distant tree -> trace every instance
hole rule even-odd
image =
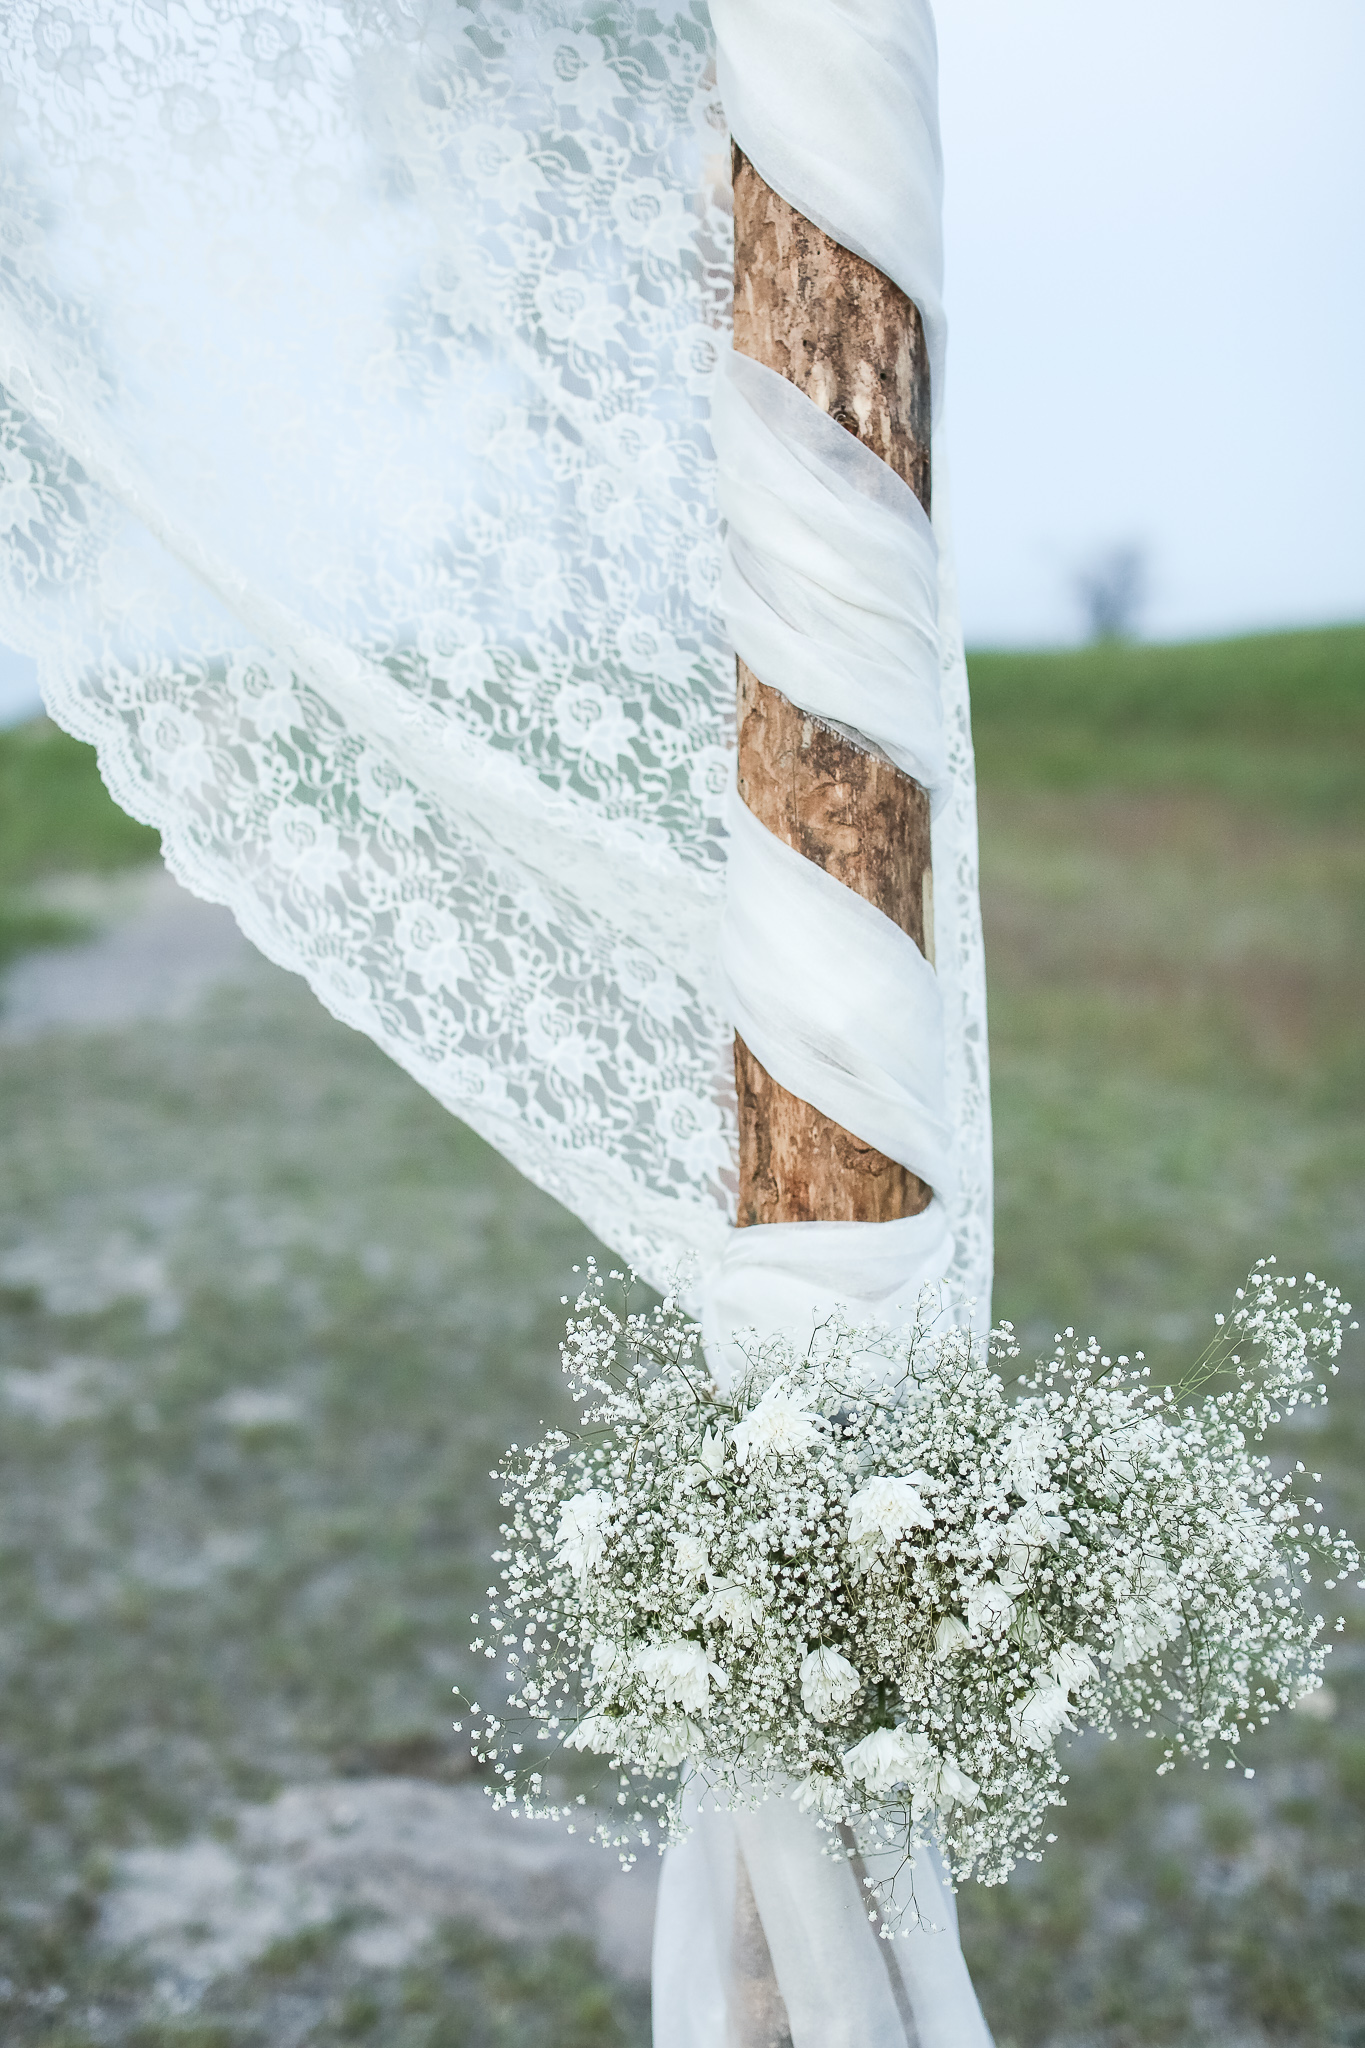
[[[1148,579],[1146,550],[1136,544],[1125,544],[1106,551],[1075,577],[1075,588],[1085,611],[1091,640],[1101,642],[1128,639],[1136,633],[1138,619],[1146,599]]]

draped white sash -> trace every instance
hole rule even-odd
[[[762,1225],[739,1231],[706,1276],[704,1325],[714,1367],[726,1374],[736,1331],[784,1329],[799,1337],[836,1301],[893,1322],[948,1270],[954,1250],[945,1215],[959,1175],[945,1051],[944,993],[930,961],[884,914],[771,835],[736,796],[732,802],[720,963],[731,1018],[747,1045],[776,1081],[929,1182],[937,1196],[925,1214],[891,1224]],[[749,667],[803,710],[854,729],[927,787],[937,810],[948,793],[935,533],[908,486],[783,378],[735,355],[725,363],[712,414],[727,535],[722,594],[730,636]],[[881,1939],[853,1863],[833,1855],[815,1820],[778,1795],[753,1812],[719,1812],[694,1793],[691,1837],[668,1855],[655,1928],[654,2048],[715,2048],[747,2038],[734,1946],[738,1881],[746,1873],[795,2048],[983,2048],[990,2041],[958,1945],[953,1905],[930,1855],[921,1853],[893,1886],[894,1858],[882,1858]],[[800,212],[900,283],[922,311],[937,406],[942,388],[940,185],[933,19],[921,0],[714,0],[721,85],[732,134],[763,177]]]

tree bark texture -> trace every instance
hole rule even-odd
[[[892,467],[930,509],[930,381],[923,326],[913,303],[872,265],[842,248],[776,195],[737,147],[732,151],[735,216],[735,347],[785,376]],[[738,663],[738,784],[741,797],[770,831],[878,907],[933,958],[932,878],[927,792],[876,750],[837,726],[804,715],[780,694],[781,678],[760,678]],[[743,1225],[796,1221],[888,1221],[920,1212],[933,1193],[922,1180],[778,1085],[737,1036],[735,1046],[740,1142],[738,1221]],[[742,1855],[739,1859],[734,1927],[732,2038],[736,2048],[791,2048],[788,2021]]]
[[[774,193],[736,146],[732,151],[735,216],[735,347],[783,375],[896,470],[930,510],[930,368],[919,313],[903,292],[869,263],[839,246]],[[738,780],[741,797],[770,831],[876,905],[933,957],[928,794],[875,749],[835,725],[805,716],[780,695],[780,678],[760,679],[738,663]],[[738,1221],[741,1225],[793,1221],[888,1221],[923,1210],[932,1192],[923,1181],[779,1086],[737,1037],[735,1047],[740,1143]]]

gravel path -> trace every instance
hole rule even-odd
[[[105,1899],[100,1932],[109,1945],[136,1951],[159,1968],[163,1997],[191,2004],[213,1980],[243,1970],[281,1939],[345,1918],[356,1923],[345,1943],[356,1961],[371,1968],[398,1968],[418,1954],[443,1920],[464,1919],[503,1942],[541,1942],[568,1934],[591,1940],[604,1966],[628,1982],[648,1981],[656,1869],[647,1860],[629,1874],[587,1840],[546,1822],[524,1823],[494,1812],[482,1789],[387,1777],[322,1783],[289,1789],[268,1805],[240,1809],[230,1843],[219,1833],[170,1848],[140,1848],[118,1859],[114,1884]]]
[[[190,895],[159,865],[114,878],[72,877],[43,890],[44,903],[91,919],[100,934],[86,943],[38,951],[21,957],[0,982],[0,1041],[23,1042],[60,1027],[86,1031],[119,1029],[143,1020],[179,1021],[189,1016],[207,991],[226,982],[241,982],[261,972],[266,965],[241,933],[228,910]]]
[[[372,1503],[391,1486],[407,1512],[418,1488],[406,1451],[409,1436],[442,1444],[456,1392],[464,1426],[501,1440],[513,1421],[484,1422],[483,1354],[471,1345],[492,1310],[500,1345],[515,1328],[482,1233],[501,1213],[480,1148],[452,1171],[473,1141],[249,944],[227,911],[189,895],[160,867],[44,885],[43,902],[91,922],[90,941],[21,956],[0,983],[0,1078],[10,1085],[9,1212],[0,1217],[0,1306],[34,1324],[0,1331],[0,1426],[30,1465],[35,1512],[69,1489],[79,1466],[95,1513],[116,1515],[95,1545],[108,1586],[80,1593],[89,1662],[108,1649],[115,1584],[146,1583],[156,1629],[167,1634],[173,1692],[199,1691],[209,1659],[269,1670],[298,1624],[235,1602],[287,1552],[302,1601],[345,1597],[347,1576],[379,1573],[383,1587],[366,1606],[402,1605],[412,1560],[383,1579],[384,1538],[369,1526],[334,1557],[311,1555],[320,1517],[342,1512],[316,1448],[338,1389],[337,1366],[290,1359],[339,1318],[331,1300],[387,1290],[375,1327],[440,1315],[430,1391],[411,1412],[387,1402],[384,1423],[336,1423],[341,1495]],[[410,1764],[334,1777],[335,1760],[287,1730],[277,1756],[245,1726],[252,1713],[286,1727],[295,1699],[235,1704],[221,1727],[186,1713],[174,1755],[246,1748],[283,1789],[232,1800],[184,1785],[182,1839],[147,1842],[148,1785],[130,1787],[122,1846],[108,1845],[93,1934],[30,1992],[0,1970],[0,2020],[39,2013],[131,1963],[150,1974],[136,2012],[186,2014],[224,1997],[278,2044],[294,2037],[274,2005],[278,1946],[317,1930],[333,1944],[301,2006],[320,2025],[335,1984],[395,1985],[422,1968],[452,1922],[475,1929],[518,1957],[575,1936],[617,1985],[647,1985],[657,1863],[645,1857],[629,1876],[583,1835],[494,1813],[481,1785],[415,1775]],[[323,1628],[312,1658],[360,1663],[383,1710],[436,1746],[450,1685],[423,1674],[457,1648],[469,1594],[440,1587],[413,1627],[417,1679],[341,1622]],[[159,1438],[220,1297],[248,1306],[259,1295],[264,1320],[226,1332],[184,1453],[161,1460]],[[33,1528],[14,1489],[8,1501],[53,1602],[84,1570],[69,1526]],[[457,1425],[435,1499],[466,1497],[488,1458]],[[154,1746],[144,1703],[109,1699],[113,1741]],[[39,1722],[28,1763],[71,1784],[78,1775]],[[393,1152],[404,1181],[432,1145],[435,1166],[419,1170],[406,1229],[395,1205]],[[551,1206],[517,1182],[508,1213],[560,1229]],[[356,1183],[342,1187],[325,1135],[341,1117]],[[488,1534],[461,1522],[453,1565],[487,1549]],[[139,1537],[116,1503],[145,1490],[148,1526]],[[279,1092],[266,1108],[249,1097],[262,1061]],[[291,1316],[299,1323],[271,1377],[270,1346]],[[399,1237],[413,1271],[378,1240],[381,1222]],[[567,1251],[536,1254],[556,1285]],[[536,1377],[548,1370],[553,1341],[536,1341]],[[389,1338],[389,1370],[414,1370]],[[274,1482],[272,1443],[292,1450]],[[203,1627],[173,1617],[197,1600]],[[365,1445],[400,1468],[371,1470]]]

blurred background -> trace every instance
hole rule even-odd
[[[449,1721],[497,1511],[488,1470],[506,1443],[559,1412],[556,1336],[587,1235],[158,868],[156,837],[113,809],[87,751],[38,718],[33,670],[16,656],[0,672],[0,2040],[49,2048],[315,2048],[366,2040],[390,2048],[621,2048],[647,2039],[649,1872],[625,1880],[597,1853],[490,1822]],[[998,1309],[1037,1347],[1068,1321],[1173,1373],[1200,1349],[1213,1314],[1262,1252],[1365,1296],[1365,625],[1359,396],[1361,128],[1349,115],[1365,34],[1356,6],[1100,9],[941,4],[952,321],[951,451],[979,757],[998,1174]],[[1076,1749],[1056,1846],[1001,1890],[963,1892],[963,1940],[1000,2048],[1361,2048],[1365,2041],[1365,1627],[1357,1604],[1321,1695],[1246,1745],[1256,1779],[1188,1768],[1158,1782],[1141,1743]],[[1329,1408],[1281,1432],[1274,1458],[1320,1470],[1330,1519],[1365,1534],[1365,1351],[1354,1337]]]

